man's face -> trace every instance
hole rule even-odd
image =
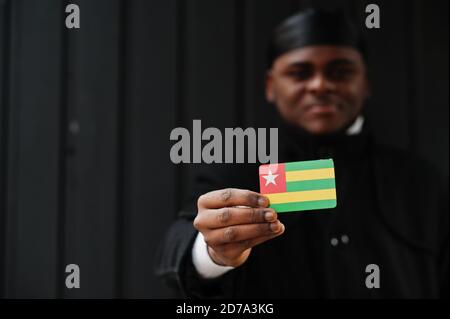
[[[283,118],[288,122],[301,127],[313,134],[326,134],[335,132],[343,128],[351,122],[361,111],[364,99],[368,96],[368,84],[365,66],[361,54],[355,49],[339,46],[321,46],[309,46],[288,52],[280,56],[275,60],[271,70],[267,73],[266,88],[266,96],[268,101],[276,104],[279,111]]]

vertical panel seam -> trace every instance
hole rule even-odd
[[[0,258],[1,262],[0,267],[0,295],[2,298],[6,298],[6,270],[5,263],[6,265],[7,221],[7,187],[8,173],[8,138],[9,125],[8,121],[10,112],[9,113],[10,93],[9,91],[10,87],[9,83],[10,77],[10,47],[11,45],[10,40],[11,24],[10,26],[11,5],[10,0],[6,0],[4,6],[2,29],[3,31],[3,45],[4,49],[3,58],[1,62],[3,64],[2,71],[2,83],[1,110],[2,114],[1,133],[2,163],[0,180],[1,184],[0,202],[2,206],[1,208],[1,218],[0,222],[2,227],[1,232],[2,235],[0,245]]]
[[[68,134],[67,130],[69,97],[69,69],[68,71],[69,52],[68,45],[69,47],[68,31],[65,27],[65,7],[69,4],[67,0],[62,1],[61,16],[61,26],[62,30],[61,34],[60,78],[61,82],[60,87],[61,91],[60,96],[59,133],[58,184],[57,225],[57,254],[56,277],[56,293],[59,298],[64,298],[65,269],[64,265],[66,257],[65,250],[65,246],[66,242],[65,238],[66,224],[66,200],[67,178],[66,174],[67,162],[67,144]]]
[[[417,153],[417,149],[418,123],[417,119],[419,99],[420,95],[418,91],[419,87],[417,82],[420,65],[418,62],[420,55],[419,50],[422,48],[416,43],[420,43],[421,33],[415,31],[421,31],[420,28],[422,27],[420,13],[421,15],[420,5],[420,1],[415,0],[409,8],[409,13],[410,19],[406,19],[406,30],[409,41],[408,45],[410,49],[410,53],[407,57],[407,67],[409,75],[407,78],[407,90],[406,101],[409,106],[407,115],[408,123],[407,127],[408,131],[408,150]]]
[[[176,0],[176,15],[175,22],[176,26],[175,57],[175,75],[176,79],[175,86],[175,97],[174,101],[175,105],[175,125],[179,126],[183,123],[185,116],[184,107],[185,109],[184,97],[186,96],[185,91],[186,88],[184,84],[185,76],[185,62],[184,57],[187,53],[186,49],[185,40],[187,24],[185,19],[186,13],[186,5],[185,0]],[[175,200],[176,204],[174,216],[176,218],[181,208],[183,197],[183,184],[182,186],[183,178],[183,171],[181,165],[176,165],[175,168],[174,180],[175,190]]]
[[[21,6],[22,2],[14,2],[15,8],[10,0],[9,13],[10,18],[9,23],[10,28],[9,41],[9,54],[10,70],[8,75],[9,91],[8,95],[10,108],[7,121],[9,126],[8,131],[8,155],[7,177],[6,179],[8,192],[6,199],[6,207],[5,211],[8,215],[6,227],[5,254],[5,268],[6,266],[5,276],[7,272],[9,276],[5,277],[5,294],[9,298],[15,298],[17,292],[14,280],[16,279],[16,268],[14,263],[17,259],[17,249],[13,249],[11,246],[18,243],[17,233],[18,183],[20,171],[19,172],[20,154],[19,150],[20,140],[20,126],[19,115],[21,110],[18,103],[13,99],[20,96],[18,74],[20,74],[18,58],[17,57],[21,52],[21,40],[18,36],[15,40],[12,36],[14,22],[17,35],[21,36]],[[12,71],[14,67],[17,71],[14,75]],[[16,107],[11,107],[15,101],[17,103]],[[17,53],[12,54],[13,51]]]
[[[128,15],[129,9],[126,0],[119,0],[118,61],[118,80],[117,84],[118,90],[118,97],[117,123],[118,127],[117,144],[117,164],[116,208],[116,243],[115,241],[116,253],[115,284],[115,294],[116,298],[124,298],[124,272],[125,264],[124,259],[126,226],[125,211],[125,206],[127,202],[127,188],[125,175],[126,165],[126,149],[127,133],[128,113],[126,108],[127,84],[126,70],[127,56],[127,47]]]
[[[245,66],[246,47],[245,38],[245,20],[244,22],[245,14],[245,2],[241,0],[235,0],[234,6],[235,6],[234,42],[235,64],[235,77],[234,81],[235,85],[235,125],[242,127],[245,122],[246,124],[245,113],[245,104],[244,102],[246,86],[244,65]]]

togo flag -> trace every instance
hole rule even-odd
[[[267,164],[259,166],[260,193],[265,195],[270,201],[270,206],[277,212],[284,212],[333,208],[337,205],[334,168],[333,159],[318,160],[273,164]]]

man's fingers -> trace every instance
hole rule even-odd
[[[256,238],[258,237],[270,235],[282,232],[284,227],[279,220],[274,221],[276,222],[268,223],[251,224],[230,226],[218,229],[211,230],[203,234],[205,241],[209,246],[214,247],[220,245],[239,242]]]
[[[266,241],[267,241],[283,234],[285,230],[285,227],[282,223],[282,228],[279,232],[265,236],[262,236],[258,238],[255,238],[249,241],[245,244],[251,248],[263,243]]]
[[[220,208],[227,207],[235,206],[262,207],[267,207],[269,203],[267,198],[253,191],[231,188],[226,189],[213,191],[205,194],[199,197],[198,202],[198,206],[199,210],[207,208],[208,209]]]
[[[196,219],[194,222],[194,226],[198,229],[205,228],[213,229],[236,225],[272,222],[277,221],[277,214],[272,208],[255,208],[227,207],[225,208],[204,210]]]
[[[222,256],[230,260],[237,258],[245,251],[256,246],[274,238],[279,236],[284,233],[285,229],[285,225],[281,225],[281,229],[279,232],[266,235],[254,238],[233,243],[225,244],[214,247],[213,249]]]

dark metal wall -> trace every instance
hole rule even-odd
[[[247,126],[265,123],[270,127],[269,108],[263,96],[264,50],[269,32],[282,18],[313,1],[244,0],[0,0],[0,286],[2,296],[10,298],[99,297],[156,298],[172,295],[152,273],[155,250],[169,224],[174,219],[190,175],[189,167],[173,165],[169,159],[169,132],[176,126],[190,127],[193,119],[202,119],[202,125],[220,127]],[[367,106],[378,137],[384,142],[408,149],[429,159],[448,176],[448,1],[398,1],[373,1],[381,7],[381,29],[368,31],[373,95]],[[64,8],[69,3],[79,4],[81,11],[81,29],[66,30]],[[81,271],[81,289],[65,289],[65,266],[71,263],[79,264]],[[366,1],[314,1],[325,4],[338,2],[348,6],[352,13],[363,18]]]

